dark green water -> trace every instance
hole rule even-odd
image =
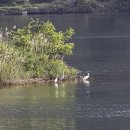
[[[70,65],[75,66],[79,69],[85,71],[89,71],[91,75],[91,81],[86,83],[80,82],[74,82],[59,84],[53,84],[37,85],[6,88],[0,89],[0,130],[70,130],[130,130],[130,14],[126,13],[122,14],[93,15],[79,14],[55,15],[45,15],[23,16],[0,16],[0,27],[4,29],[6,26],[11,28],[15,25],[21,27],[27,24],[31,17],[38,18],[45,20],[50,19],[59,30],[65,30],[69,25],[75,29],[76,33],[71,41],[75,43],[74,55],[66,58],[66,62]]]

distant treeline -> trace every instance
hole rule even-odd
[[[51,8],[54,7],[58,8],[60,10],[64,10],[65,13],[66,11],[65,9],[69,7],[70,12],[89,12],[102,11],[106,12],[104,11],[122,11],[120,12],[126,11],[130,11],[130,0],[0,0],[0,4],[1,8],[3,6],[10,6],[27,5],[23,7],[26,7],[34,4],[43,5],[45,3],[49,3],[51,4]],[[45,7],[44,5],[45,10],[47,8],[47,9],[50,7]],[[54,6],[57,5],[59,6]],[[76,7],[78,8],[73,8]],[[66,5],[67,3],[67,7]],[[39,7],[38,5],[37,7]]]
[[[42,3],[49,3],[55,1],[53,0],[0,0],[0,5],[13,5],[17,4],[15,5],[25,4],[29,4]]]
[[[130,0],[0,0],[0,5],[4,5],[17,4],[24,4],[28,3],[32,4],[39,3],[48,3],[57,1],[62,3],[65,2],[73,2],[77,4],[84,4],[82,5],[89,3],[89,2],[94,3],[100,4],[104,3],[108,4],[106,3],[110,4],[108,3],[113,4],[122,4],[122,6],[125,4],[129,5],[130,4]]]
[[[92,10],[96,10],[96,11],[98,10],[101,11],[99,10],[104,11],[119,11],[121,12],[126,11],[130,11],[130,0],[77,0],[77,5],[82,5],[92,8]]]

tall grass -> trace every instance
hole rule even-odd
[[[1,81],[6,80],[18,79],[25,78],[27,76],[23,69],[23,65],[22,61],[24,61],[24,59],[23,55],[21,55],[19,51],[11,44],[8,43],[4,41],[0,41],[0,79]]]

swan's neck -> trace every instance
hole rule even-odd
[[[63,72],[63,78],[64,76],[64,70]]]

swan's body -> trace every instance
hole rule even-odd
[[[16,29],[16,25],[15,26],[14,24],[13,29]]]
[[[83,80],[88,80],[90,76],[89,72],[84,78],[83,76]]]
[[[53,81],[56,83],[58,82],[58,78],[56,77],[57,78]]]
[[[7,26],[5,29],[6,33],[8,30]]]

